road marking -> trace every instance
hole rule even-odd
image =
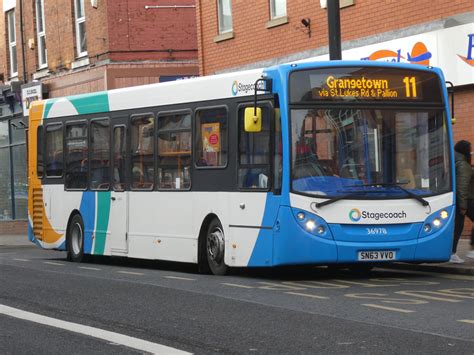
[[[474,324],[474,320],[458,320],[458,322],[461,322],[470,324]]]
[[[15,258],[13,260],[26,262],[31,261],[27,259]]]
[[[25,311],[0,304],[0,313],[8,316],[62,329],[72,332],[81,334],[96,338],[115,344],[119,344],[129,348],[131,348],[150,353],[173,354],[190,354],[188,353],[177,349],[125,335],[101,329],[61,320]]]
[[[63,266],[66,264],[54,262],[42,262],[45,264],[59,266]]]
[[[164,278],[173,279],[179,280],[190,281],[195,281],[196,279],[182,277],[170,276],[164,276]]]
[[[361,304],[364,306],[376,308],[386,310],[398,312],[403,313],[411,313],[415,312],[415,311],[390,307],[374,304]]]
[[[287,294],[300,296],[313,298],[320,299],[329,299],[329,297],[315,295],[302,293],[294,292],[284,292]]]
[[[443,294],[439,292],[433,291],[418,290],[414,290],[412,291],[397,291],[394,293],[400,294],[406,296],[417,297],[425,299],[443,302],[457,303],[462,302],[462,300],[447,298],[451,295],[447,294]],[[435,296],[440,296],[438,295],[446,296],[444,297],[437,297]]]
[[[125,274],[134,275],[143,276],[144,274],[145,273],[140,273],[125,271],[117,271],[117,273]]]
[[[78,268],[88,270],[98,271],[102,270],[100,268],[88,267],[79,266]]]
[[[244,288],[248,289],[252,289],[255,287],[250,286],[237,284],[227,283],[222,283],[222,285],[224,285],[234,287]]]

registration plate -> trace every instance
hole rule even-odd
[[[396,252],[394,251],[359,251],[358,254],[358,260],[361,261],[383,261],[396,260]]]

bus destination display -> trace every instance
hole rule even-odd
[[[433,73],[422,71],[394,69],[388,68],[333,68],[327,69],[300,71],[292,73],[290,80],[291,103],[326,100],[333,101],[406,101],[441,102],[441,92],[438,77]]]

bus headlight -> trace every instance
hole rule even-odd
[[[297,209],[292,209],[293,214],[297,222],[303,230],[313,235],[329,239],[332,239],[332,236],[327,224],[322,218],[310,212]]]
[[[420,236],[424,237],[432,234],[438,232],[449,224],[453,220],[452,215],[452,206],[450,206],[431,214],[424,222]]]
[[[310,219],[310,220],[307,221],[305,226],[308,231],[313,232],[316,228],[316,223],[315,221]]]

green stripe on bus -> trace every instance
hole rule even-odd
[[[105,91],[101,93],[97,93],[74,96],[68,97],[68,99],[73,105],[79,114],[87,114],[105,112],[109,112],[109,104],[108,95]]]
[[[106,237],[109,221],[110,212],[111,196],[111,192],[97,192],[97,219],[95,240],[94,249],[94,254],[99,255],[103,255],[105,247]]]
[[[44,110],[43,119],[48,118],[48,115],[53,105],[56,103],[57,99],[49,99],[46,104]]]

